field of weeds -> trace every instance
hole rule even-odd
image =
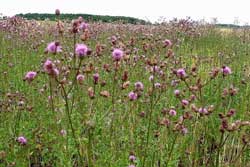
[[[225,32],[212,25],[206,24],[200,24],[189,19],[185,20],[174,20],[166,24],[154,25],[140,25],[101,23],[87,23],[81,18],[77,18],[70,23],[63,22],[58,15],[58,20],[54,22],[46,22],[29,21],[16,17],[0,20],[0,158],[0,166],[7,167],[63,167],[136,167],[168,167],[234,166],[243,167],[250,166],[250,64],[250,30],[246,28],[233,29]]]

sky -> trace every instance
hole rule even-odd
[[[147,20],[154,22],[158,20],[162,17],[168,20],[175,17],[180,18],[185,18],[189,16],[195,20],[200,20],[204,19],[209,22],[211,22],[212,18],[217,18],[219,23],[233,23],[237,22],[242,25],[250,23],[250,12],[248,12],[250,7],[250,0],[0,0],[0,11],[3,15],[12,16],[19,13],[54,13],[55,9],[60,9],[61,13],[76,13],[97,14],[102,15],[125,16],[130,16]]]

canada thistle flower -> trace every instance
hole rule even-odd
[[[189,101],[185,99],[184,98],[181,102],[181,103],[183,106],[187,106],[189,103]]]
[[[132,91],[128,94],[129,99],[132,101],[136,100],[138,97],[137,93],[136,93]]]
[[[16,139],[18,140],[16,141],[22,145],[26,145],[27,144],[27,140],[24,136],[20,136]]]
[[[223,66],[221,70],[224,76],[228,75],[232,73],[231,69],[227,66]]]
[[[163,40],[165,41],[163,42],[165,47],[170,46],[172,46],[172,43],[169,39],[165,39],[167,40]]]
[[[33,81],[37,74],[37,73],[33,71],[31,71],[27,72],[27,74],[25,76],[25,80],[26,80],[30,83],[32,81]]]
[[[88,24],[84,22],[81,22],[80,27],[79,25],[79,29],[84,31],[84,30],[88,28]]]
[[[187,77],[186,76],[186,74],[185,69],[181,68],[176,71],[176,75],[181,78]]]
[[[80,74],[78,75],[77,76],[77,80],[79,84],[83,84],[84,79],[85,79],[84,75]]]
[[[97,73],[96,72],[93,76],[94,84],[97,84],[99,80],[99,74]]]
[[[46,49],[45,52],[47,52],[55,54],[61,52],[62,52],[62,47],[61,47],[59,42],[52,42],[48,44]]]
[[[55,69],[53,62],[51,60],[47,59],[44,64],[43,67],[44,71],[50,75],[55,75],[55,76],[59,75],[59,71],[56,67]]]
[[[141,90],[141,92],[144,88],[144,87],[143,83],[138,81],[138,82],[135,83],[135,89],[137,90]]]
[[[88,47],[84,44],[76,44],[75,53],[81,58],[85,57],[87,55],[88,51]]]
[[[130,161],[133,162],[137,159],[136,158],[134,155],[130,155],[129,158]]]
[[[180,95],[180,90],[176,89],[175,91],[174,89],[174,93],[176,97],[179,97]]]
[[[174,109],[170,109],[169,112],[170,117],[171,116],[175,116],[176,115],[176,111]]]
[[[56,9],[55,12],[56,15],[60,15],[60,10],[58,9]]]
[[[113,60],[118,61],[120,61],[122,59],[123,55],[123,51],[120,49],[114,49],[112,53]]]

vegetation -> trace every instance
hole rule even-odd
[[[250,108],[250,63],[249,56],[250,30],[246,27],[224,32],[213,25],[201,25],[190,20],[175,20],[165,24],[157,25],[138,25],[114,23],[85,23],[82,18],[76,18],[71,23],[59,19],[63,16],[58,14],[55,22],[45,21],[26,20],[19,17],[8,18],[0,21],[0,64],[0,166],[7,167],[13,166],[24,167],[29,166],[60,167],[64,166],[113,167],[129,166],[144,167],[191,166],[195,167],[208,166],[237,166],[241,167],[250,166]]]
[[[106,16],[100,15],[82,14],[61,14],[60,17],[61,20],[68,20],[70,21],[74,19],[79,17],[83,17],[84,19],[85,20],[89,22],[103,22],[108,23],[117,22],[135,24],[148,24],[147,22],[141,19],[133,18],[134,17],[116,16],[110,16],[104,15]],[[18,14],[16,15],[30,20],[34,19],[35,20],[44,20],[48,19],[55,22],[56,16],[55,14],[49,14],[43,13],[45,14],[35,13],[28,13],[26,14]]]

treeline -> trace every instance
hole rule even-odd
[[[117,22],[135,24],[149,24],[149,22],[147,22],[144,20],[131,17],[119,16],[98,15],[84,14],[60,14],[60,19],[65,20],[72,20],[77,18],[81,16],[85,20],[89,22],[103,22],[110,23]],[[45,14],[35,13],[28,13],[26,14],[17,14],[17,16],[20,16],[29,20],[33,20],[31,19],[38,20],[46,20],[48,19],[53,21],[57,19],[55,18],[58,17],[54,14],[49,14],[43,13]]]

